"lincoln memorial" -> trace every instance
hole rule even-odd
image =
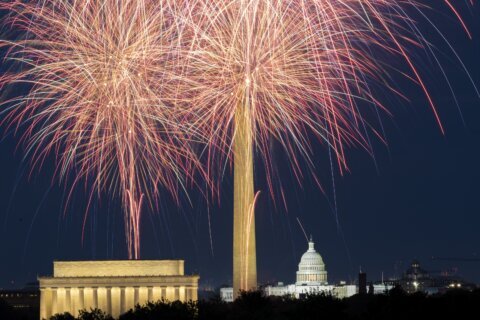
[[[197,300],[198,283],[199,275],[184,276],[184,260],[123,260],[119,261],[54,261],[53,277],[38,277],[41,292],[40,303],[40,319],[47,319],[57,313],[68,312],[77,317],[79,310],[83,309],[98,308],[116,317],[132,308],[138,304],[143,304],[149,301],[157,301],[163,298],[170,301],[177,300],[184,301]]]

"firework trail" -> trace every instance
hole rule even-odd
[[[130,258],[140,258],[140,227],[142,207],[147,204],[154,207],[161,187],[167,189],[177,199],[177,192],[189,178],[196,160],[176,116],[175,107],[178,96],[175,83],[178,72],[178,47],[184,46],[182,26],[177,18],[189,14],[184,1],[154,0],[104,0],[100,1],[76,0],[68,1],[44,0],[40,1],[9,1],[0,3],[0,8],[8,12],[3,24],[14,32],[13,40],[1,40],[0,45],[7,52],[6,61],[15,65],[1,75],[0,87],[4,93],[10,88],[22,88],[19,92],[27,90],[27,94],[19,94],[1,103],[4,121],[10,130],[17,131],[21,126],[26,128],[22,138],[35,167],[40,167],[50,153],[56,154],[57,176],[64,180],[71,171],[75,174],[72,185],[76,186],[84,178],[86,187],[91,191],[89,204],[96,193],[99,198],[103,190],[121,197],[125,214],[126,239]]]
[[[248,290],[256,286],[255,228],[250,209],[254,202],[253,169],[253,151],[257,151],[265,167],[268,186],[273,197],[271,142],[276,141],[282,146],[288,156],[297,180],[301,182],[302,174],[298,153],[306,159],[309,168],[314,169],[310,139],[313,134],[333,151],[340,173],[348,170],[345,148],[357,145],[372,153],[368,135],[372,134],[383,140],[382,133],[365,119],[363,109],[388,112],[388,106],[383,105],[376,95],[375,87],[387,89],[404,98],[391,82],[390,73],[397,70],[387,62],[394,60],[402,61],[407,68],[403,74],[418,85],[423,91],[441,131],[443,127],[434,102],[409,50],[413,46],[433,54],[433,49],[408,11],[422,14],[428,7],[427,2],[408,0],[236,0],[212,1],[204,0],[192,20],[194,39],[188,53],[184,78],[185,112],[190,124],[208,137],[208,173],[221,175],[224,160],[232,160],[234,165],[234,295],[239,289]],[[452,1],[442,0],[451,11],[471,36]]]

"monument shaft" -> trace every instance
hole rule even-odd
[[[233,144],[234,158],[234,194],[233,259],[233,292],[234,300],[238,295],[241,289],[247,291],[257,287],[256,252],[255,225],[254,202],[253,148],[253,131],[250,112],[250,102],[247,94],[236,111],[235,118],[235,132]]]

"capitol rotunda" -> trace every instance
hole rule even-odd
[[[327,285],[327,272],[325,269],[325,264],[320,254],[315,250],[314,245],[312,238],[310,238],[308,250],[303,254],[300,261],[298,270],[296,274],[296,286],[313,285]]]

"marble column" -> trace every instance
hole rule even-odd
[[[160,287],[153,287],[152,289],[153,293],[152,302],[156,302],[160,300],[161,300],[162,296],[162,288]]]
[[[126,287],[120,287],[120,313],[124,313],[126,310]]]
[[[110,314],[114,313],[113,312],[112,305],[112,289],[111,287],[107,287],[106,290],[106,309],[105,311]]]
[[[72,305],[71,292],[71,288],[65,288],[65,295],[64,310],[70,313],[71,314],[73,314]]]
[[[155,301],[153,299],[153,287],[147,287],[148,292],[147,297],[147,302],[151,302]]]
[[[42,288],[41,290],[40,288],[40,319],[47,319],[47,313],[46,304],[47,306],[46,297],[46,290]]]
[[[111,293],[111,308],[112,312],[111,314],[114,318],[118,318],[119,314],[120,316],[121,306],[121,295],[120,290],[122,290],[118,287],[114,287],[110,289]]]
[[[79,292],[78,295],[79,303],[77,307],[78,310],[75,311],[77,311],[76,313],[78,314],[78,311],[84,309],[85,309],[85,291],[83,287],[81,288],[79,288],[78,291]]]
[[[180,288],[177,286],[175,286],[174,289],[174,301],[180,300]]]
[[[179,289],[179,295],[178,299],[183,302],[187,301],[186,300],[185,286],[180,286]]]
[[[56,291],[57,293],[56,302],[57,300],[56,305],[57,306],[56,313],[64,313],[65,311],[65,289],[63,288],[57,288]]]
[[[52,308],[51,315],[57,314],[58,313],[58,309],[57,292],[58,288],[52,288]]]
[[[92,288],[92,308],[98,308],[98,289],[99,288],[96,287]]]
[[[84,308],[88,310],[89,308],[93,308],[93,289],[90,287],[85,287],[84,290]]]
[[[166,299],[169,301],[174,301],[175,299],[175,288],[171,286],[168,286],[166,289]]]
[[[107,306],[106,288],[104,287],[100,287],[96,288],[97,292],[97,298],[98,302],[97,304],[97,308],[103,311],[108,313]]]
[[[192,287],[192,299],[193,301],[197,301],[198,299],[198,288],[199,287],[196,286]]]
[[[139,288],[140,287],[136,286],[134,288],[134,307],[138,304],[140,303],[139,296]]]
[[[191,287],[186,287],[185,290],[185,301],[187,302],[191,300],[192,300],[191,293]]]
[[[149,298],[149,291],[148,287],[143,286],[139,288],[139,299],[138,303],[141,305],[145,305],[148,302]]]
[[[71,312],[70,312],[74,317],[77,315],[78,309],[78,288],[76,288],[72,287],[71,289],[70,287],[70,308]]]

